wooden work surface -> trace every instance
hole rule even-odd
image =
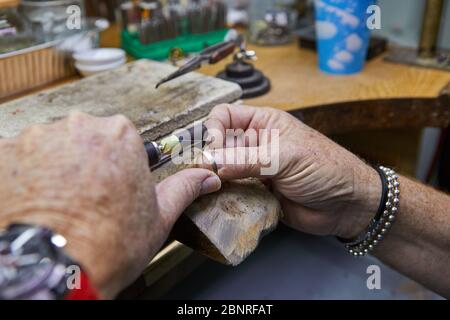
[[[249,49],[257,51],[258,60],[253,64],[270,78],[272,86],[271,91],[265,95],[257,98],[244,100],[246,104],[258,106],[269,106],[285,110],[292,110],[306,107],[350,101],[372,99],[412,97],[436,97],[446,85],[450,83],[450,73],[448,72],[385,62],[381,56],[367,63],[363,72],[355,75],[343,76],[331,75],[321,72],[317,66],[317,54],[311,50],[301,49],[295,42],[288,45],[269,47],[265,47],[249,45]],[[101,47],[120,47],[120,30],[117,25],[113,25],[102,33],[100,41]],[[216,65],[204,66],[198,72],[213,76],[224,69],[226,64],[231,62],[233,58],[229,57]],[[75,76],[36,90],[31,91],[34,93],[50,87],[56,87],[60,85],[79,80],[81,77]],[[129,55],[128,60],[134,60]]]
[[[319,70],[317,64],[317,55],[313,51],[299,48],[297,44],[293,44],[276,47],[260,47],[250,46],[249,49],[256,50],[258,60],[253,64],[271,79],[272,89],[268,94],[254,99],[246,99],[246,103],[257,106],[269,106],[285,110],[291,110],[299,108],[348,101],[387,98],[414,97],[436,97],[439,93],[450,81],[450,72],[421,68],[387,62],[381,56],[367,63],[363,72],[355,75],[343,76],[326,74]],[[226,60],[215,65],[202,67],[201,72],[210,75],[215,75],[222,70],[227,63],[231,62],[231,57]]]
[[[340,128],[347,132],[361,128],[388,128],[398,123],[400,127],[412,123],[417,127],[428,125],[447,126],[450,106],[448,100],[436,99],[450,81],[450,73],[385,62],[381,57],[369,62],[362,73],[350,76],[331,76],[318,71],[316,54],[312,51],[301,49],[295,44],[277,47],[249,47],[255,49],[259,58],[255,65],[269,77],[272,83],[272,90],[267,94],[258,98],[245,100],[246,104],[258,106],[268,106],[291,111],[297,109],[303,110],[296,115],[303,117],[307,123],[325,133],[337,133],[337,129],[332,125],[338,121]],[[196,255],[191,255],[192,251],[174,241],[156,257],[145,273],[141,284],[154,297],[159,296],[194,267],[194,263],[180,263],[189,257],[195,257],[196,266],[202,260]],[[102,34],[102,47],[118,47],[118,29],[114,26]],[[231,57],[216,65],[203,67],[200,72],[209,75],[214,75],[223,69],[227,63],[231,62]],[[408,98],[400,101],[378,104],[365,104],[360,101],[383,99]],[[79,80],[79,77],[73,77],[47,87],[54,87]],[[419,98],[418,104],[410,98]],[[10,128],[12,132],[17,133],[17,128]],[[385,113],[386,117],[375,117]],[[429,104],[433,108],[426,108]],[[140,115],[135,114],[138,120]],[[378,113],[371,112],[376,109]]]
[[[187,75],[182,79],[177,79],[169,83],[162,88],[155,89],[155,85],[162,77],[176,70],[173,66],[147,60],[139,60],[111,71],[95,75],[64,86],[18,99],[1,105],[0,110],[0,137],[13,137],[25,128],[37,123],[50,123],[63,118],[71,111],[76,110],[99,116],[109,116],[117,114],[123,114],[133,122],[141,135],[152,140],[160,138],[207,115],[210,109],[218,103],[235,101],[241,94],[241,90],[238,85],[218,79],[194,73]]]

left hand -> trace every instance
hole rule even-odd
[[[345,238],[353,238],[365,229],[376,212],[380,201],[381,182],[376,171],[355,155],[287,113],[277,109],[236,105],[219,105],[214,108],[205,123],[211,142],[209,146],[219,169],[218,173],[222,180],[228,180],[255,177],[269,182],[279,199],[284,213],[284,222],[297,230],[318,235],[335,235]]]
[[[213,172],[203,169],[190,169],[179,172],[155,186],[148,165],[147,156],[141,139],[132,123],[123,116],[99,118],[76,112],[65,119],[50,125],[37,125],[25,130],[14,139],[0,139],[0,229],[14,222],[36,224],[48,227],[61,234],[68,240],[67,253],[84,267],[102,298],[111,298],[136,278],[163,244],[174,223],[187,206],[200,195],[220,190],[220,180]]]

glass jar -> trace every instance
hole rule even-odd
[[[249,36],[250,42],[260,45],[279,45],[288,43],[293,40],[292,30],[296,20],[296,14],[294,9],[296,0],[252,0],[250,4],[250,21]]]
[[[32,35],[30,27],[22,15],[18,12],[17,8],[19,4],[19,0],[9,0],[0,2],[0,54],[25,48],[34,44],[34,39]]]
[[[39,41],[48,42],[53,40],[66,38],[68,36],[75,34],[81,30],[82,26],[68,26],[69,21],[75,22],[78,18],[81,24],[85,17],[84,2],[83,0],[21,0],[19,8],[19,12],[24,16],[31,26],[33,34]]]

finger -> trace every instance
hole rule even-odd
[[[218,121],[222,124],[224,128],[236,129],[239,128],[244,129],[248,128],[258,108],[254,107],[241,105],[222,104],[215,107],[211,112],[208,117],[208,119],[214,119]]]
[[[183,170],[165,179],[156,186],[156,194],[161,214],[169,226],[171,227],[182,213],[197,197],[220,190],[221,184],[219,177],[209,170],[196,168]]]
[[[206,144],[207,145],[213,148],[221,148],[225,146],[225,137],[226,129],[223,124],[220,120],[211,118],[205,121],[204,124],[207,129],[207,133]]]
[[[266,173],[268,172],[263,169],[270,167],[272,159],[263,151],[264,146],[260,147],[246,147],[232,148],[216,149],[209,152],[213,157],[218,170],[218,174],[222,180],[230,180],[250,177],[267,178],[274,176]],[[204,157],[196,159],[196,163],[199,167],[206,168],[211,168],[210,160]]]
[[[280,129],[279,118],[284,115],[282,111],[270,108],[245,106],[243,105],[231,105],[223,104],[214,108],[208,117],[208,121],[205,121],[205,125],[208,129],[210,146],[215,148],[230,147],[230,144],[226,144],[229,135],[236,137],[236,132],[232,131],[239,129],[243,130],[245,134],[241,136],[246,146],[254,146],[258,144],[258,132],[262,129]],[[237,142],[234,146],[238,146]]]
[[[208,116],[208,120],[205,121],[205,125],[208,130],[209,139],[213,147],[223,147],[225,144],[226,129],[241,129],[246,130],[251,122],[257,109],[258,108],[239,105],[222,104],[215,107]]]

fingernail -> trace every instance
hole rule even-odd
[[[203,181],[201,187],[200,194],[203,195],[215,192],[221,189],[221,182],[220,178],[216,175],[212,175]]]

